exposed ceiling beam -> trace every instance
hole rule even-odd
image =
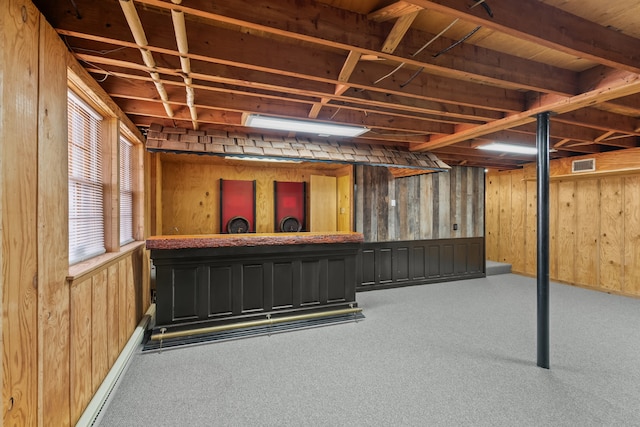
[[[405,62],[435,74],[448,76],[463,80],[473,80],[500,87],[525,88],[538,91],[563,94],[577,94],[573,73],[563,69],[474,46],[461,45],[439,58],[438,64],[434,63],[426,51],[422,55],[411,57],[420,48],[419,43],[431,39],[434,35],[416,30],[410,30],[409,43],[404,44],[392,54],[381,52],[380,49],[389,32],[387,23],[378,23],[368,20],[362,15],[331,7],[308,0],[283,0],[276,5],[266,0],[248,2],[241,0],[228,0],[214,4],[205,0],[191,0],[188,7],[160,0],[137,0],[140,3],[159,8],[180,10],[189,15],[193,15],[208,20],[241,27],[330,48],[348,51],[355,50],[365,54],[374,54],[398,63]],[[440,37],[430,48],[429,52],[438,52],[456,41]],[[555,79],[547,79],[550,74]]]
[[[490,16],[480,8],[469,8],[466,0],[407,0],[408,2],[418,6],[448,14],[503,33],[601,64],[635,73],[640,73],[640,44],[639,40],[609,28],[591,22],[537,0],[491,0],[490,4],[494,16]]]
[[[502,119],[478,126],[458,126],[458,130],[450,135],[432,137],[429,142],[412,146],[412,150],[417,151],[430,150],[481,136],[493,132],[527,124],[535,121],[535,115],[544,112],[554,112],[559,114],[572,111],[598,103],[640,92],[640,75],[633,73],[614,71],[602,76],[601,84],[590,91],[571,97],[566,97],[554,95],[542,96],[532,106],[529,110],[508,116]]]
[[[264,52],[243,52],[242,45],[233,48],[233,42],[225,43],[225,49],[231,48],[228,55],[223,55],[218,59],[198,54],[198,43],[190,43],[190,57],[195,71],[213,76],[231,84],[252,84],[262,81],[267,86],[281,81],[281,86],[293,89],[300,86],[312,87],[313,85],[324,92],[318,97],[334,95],[334,87],[342,82],[326,77],[340,72],[337,67],[323,69],[308,61],[300,60],[290,64]],[[524,93],[512,90],[499,88],[437,76],[429,75],[418,76],[409,87],[401,88],[399,81],[407,79],[413,71],[401,70],[392,77],[375,86],[371,84],[380,74],[388,72],[389,66],[369,61],[360,61],[357,65],[357,72],[352,74],[349,85],[360,91],[393,94],[438,102],[446,102],[470,106],[480,106],[506,112],[519,112],[524,108]],[[134,63],[139,60],[139,54],[129,49],[117,49],[126,46],[132,47],[131,43],[110,39],[101,39],[105,44],[105,49],[111,51],[104,57]],[[165,48],[150,47],[148,49],[161,54],[158,62],[168,69],[179,67],[179,52]],[[61,29],[62,34],[75,36],[67,41],[71,48],[81,54],[88,49],[90,40],[82,38],[82,34],[68,32]],[[344,56],[326,53],[317,53],[313,58],[323,64],[344,63]],[[309,53],[298,47],[286,47],[286,51],[294,57],[302,58]],[[220,54],[219,49],[211,55]],[[328,85],[322,89],[322,82]],[[91,57],[98,57],[93,52]]]
[[[424,8],[411,4],[405,1],[398,1],[380,9],[375,10],[367,15],[367,19],[377,22],[384,22],[389,20],[398,18],[418,12]]]

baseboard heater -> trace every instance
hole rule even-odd
[[[137,347],[142,343],[145,332],[148,326],[155,314],[155,303],[151,305],[139,323],[117,359],[107,375],[89,403],[87,407],[78,421],[75,427],[87,427],[94,426],[109,397]]]

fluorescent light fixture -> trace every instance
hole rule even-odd
[[[368,128],[359,126],[351,126],[309,121],[265,116],[250,114],[245,121],[245,126],[267,129],[280,130],[294,132],[312,133],[321,136],[331,136],[354,137],[358,136],[368,131]]]
[[[495,151],[507,153],[511,153],[522,154],[533,155],[537,154],[537,148],[528,146],[499,143],[492,143],[476,147],[479,149],[491,151]]]

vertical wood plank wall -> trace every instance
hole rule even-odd
[[[309,231],[314,232],[333,232],[337,231],[337,181],[336,177],[326,176],[311,175],[309,186],[309,195],[310,199],[309,208],[309,222],[310,224]]]
[[[69,290],[64,278],[68,272],[68,203],[68,190],[67,117],[66,108],[59,108],[61,100],[65,100],[67,95],[66,62],[66,47],[45,20],[40,20],[39,72],[38,155],[37,170],[38,182],[38,286],[40,314],[38,357],[42,377],[39,382],[39,400],[44,408],[39,413],[39,425],[47,423],[57,424],[69,419],[69,393],[58,392],[69,389],[69,328],[59,326],[69,324]]]
[[[71,398],[70,407],[72,424],[77,421],[102,382],[128,340],[142,314],[144,307],[142,277],[139,273],[142,269],[144,250],[141,246],[132,252],[126,253],[96,270],[69,283],[70,307],[70,333],[69,354]]]
[[[0,95],[2,103],[0,113],[0,208],[2,221],[0,225],[1,245],[2,304],[3,308],[2,326],[3,382],[3,425],[36,425],[38,400],[38,340],[37,311],[38,307],[37,188],[38,126],[24,126],[25,123],[38,123],[38,92],[39,70],[38,59],[40,14],[29,1],[1,1],[0,6],[0,68]]]
[[[29,0],[0,1],[0,153],[0,294],[3,307],[1,321],[3,367],[2,384],[2,426],[67,426],[75,423],[114,362],[149,303],[148,276],[142,269],[147,257],[141,244],[134,244],[102,265],[69,282],[68,245],[67,92],[67,48]],[[143,207],[138,205],[136,215],[143,215]],[[141,227],[135,237],[143,238]]]
[[[554,280],[620,294],[640,296],[640,188],[640,171],[617,174],[551,178],[550,188],[550,278]],[[486,247],[487,259],[512,264],[512,271],[529,275],[536,275],[536,183],[525,170],[516,170],[487,174],[486,203],[487,210],[486,231]]]
[[[454,167],[448,172],[435,173],[399,178],[395,178],[385,167],[363,166],[355,166],[356,202],[355,211],[356,231],[363,233],[366,242],[476,237],[482,237],[484,233],[484,170],[479,168]],[[453,230],[455,223],[458,230]]]

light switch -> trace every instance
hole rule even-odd
[[[396,201],[397,200],[393,199],[391,201],[391,207],[395,207],[396,205]]]

